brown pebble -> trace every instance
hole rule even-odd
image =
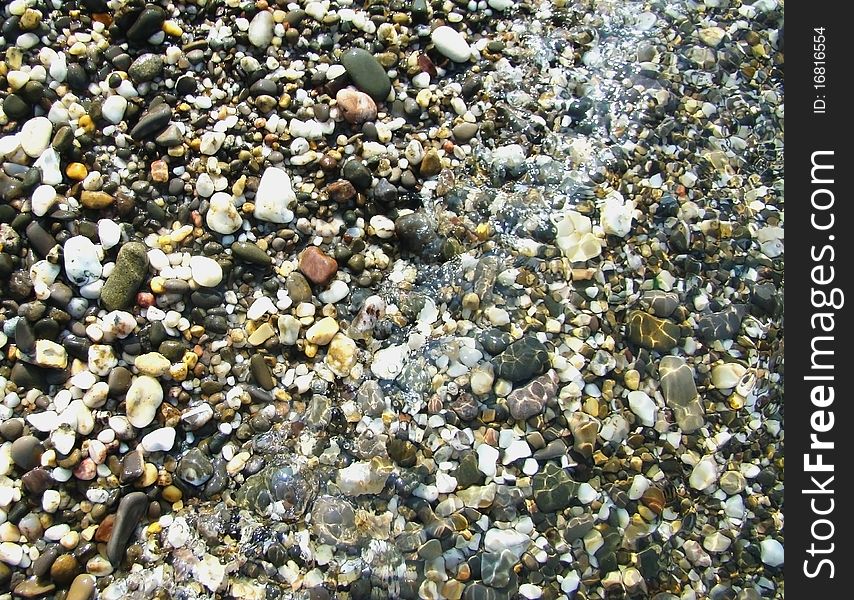
[[[342,89],[336,95],[336,101],[344,119],[351,124],[358,124],[375,120],[378,112],[376,104],[369,95],[359,91],[351,89]]]
[[[80,574],[75,577],[69,589],[66,600],[90,600],[94,596],[96,585],[96,581],[94,577],[88,574]]]
[[[302,252],[299,258],[299,269],[308,280],[317,285],[326,285],[334,276],[338,269],[338,265],[335,259],[327,255],[319,248],[315,246],[311,246]]]
[[[50,577],[56,583],[62,585],[70,584],[75,577],[80,573],[80,565],[72,554],[65,554],[58,557],[54,562],[50,570]]]
[[[104,192],[84,190],[81,194],[81,203],[85,208],[92,209],[101,209],[105,208],[114,202],[114,197]]]

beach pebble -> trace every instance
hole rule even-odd
[[[468,62],[472,52],[471,48],[462,35],[454,29],[446,25],[442,25],[434,30],[431,34],[431,39],[438,52],[455,62]]]
[[[206,214],[206,222],[209,228],[215,232],[224,235],[232,234],[241,227],[243,220],[236,208],[231,194],[223,192],[216,192],[211,196],[208,210]]]
[[[223,275],[222,268],[218,262],[211,258],[204,256],[192,256],[189,262],[193,280],[200,286],[212,288],[217,286],[222,281]]]
[[[142,375],[133,380],[125,400],[128,420],[135,428],[144,428],[153,421],[157,410],[162,403],[164,394],[161,386],[157,379],[146,375]]]
[[[40,157],[50,144],[51,138],[53,131],[53,125],[47,117],[36,117],[27,121],[21,129],[19,140],[21,147],[27,155],[33,158]]]
[[[290,177],[283,169],[276,167],[268,167],[264,172],[259,183],[254,202],[255,206],[253,215],[259,220],[281,224],[288,223],[293,220],[294,214],[289,207],[295,202],[296,197],[292,189]]]

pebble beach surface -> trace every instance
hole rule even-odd
[[[629,1],[537,0],[185,0],[11,0],[0,12],[0,600],[405,599],[751,600],[783,598],[783,5],[779,0]]]

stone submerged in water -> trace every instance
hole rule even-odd
[[[500,354],[493,359],[493,363],[496,375],[512,382],[517,382],[526,380],[543,373],[549,368],[550,364],[547,347],[535,337],[528,335],[512,343]]]
[[[666,356],[660,361],[658,370],[663,394],[667,405],[673,412],[678,425],[684,433],[691,433],[704,425],[704,409],[695,385],[693,370],[682,357]]]
[[[671,321],[659,318],[642,311],[633,311],[628,316],[626,323],[626,334],[629,341],[648,349],[663,352],[668,352],[677,346],[680,336],[680,327]]]
[[[147,275],[149,263],[146,245],[140,242],[128,242],[122,246],[118,254],[115,267],[105,283],[101,292],[101,300],[104,307],[108,310],[117,310],[131,306],[137,291]]]
[[[737,334],[741,327],[741,323],[747,313],[747,308],[743,305],[732,305],[721,311],[703,316],[698,319],[698,333],[700,338],[708,342],[731,339]]]
[[[568,507],[577,496],[580,484],[574,481],[563,469],[552,463],[548,463],[542,472],[534,476],[532,483],[534,498],[539,510],[544,513],[556,512]]]
[[[558,377],[553,369],[544,375],[535,379],[525,386],[514,390],[507,396],[507,402],[512,418],[519,420],[525,420],[542,412],[548,400],[554,397],[557,391]]]

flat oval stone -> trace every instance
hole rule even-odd
[[[360,89],[368,94],[376,101],[384,101],[388,96],[391,90],[391,82],[385,70],[375,57],[365,49],[353,48],[344,53],[341,58],[341,62],[354,84]]]
[[[246,262],[263,266],[267,266],[272,264],[272,258],[262,249],[254,243],[241,241],[233,243],[231,247],[234,256]]]
[[[664,356],[659,365],[659,374],[661,382],[661,387],[667,406],[673,410],[675,419],[684,433],[691,433],[704,425],[704,408],[697,392],[693,371],[683,358],[674,356]]]
[[[513,382],[523,381],[544,373],[550,365],[547,349],[537,338],[529,335],[518,340],[509,345],[506,350],[492,360],[496,375]]]
[[[149,501],[145,493],[141,492],[133,492],[122,498],[117,511],[115,521],[107,547],[107,558],[115,567],[120,563],[132,533],[147,510]]]
[[[629,341],[646,348],[664,353],[668,352],[677,346],[680,336],[680,329],[678,325],[671,321],[659,318],[642,311],[634,311],[628,315],[626,323],[626,334]]]

